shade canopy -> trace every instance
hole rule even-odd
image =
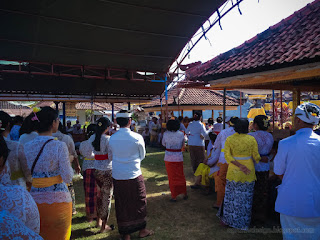
[[[200,1],[188,0],[179,0],[175,1],[169,0],[154,1],[128,0],[115,1],[109,0],[36,0],[32,1],[14,0],[2,0],[0,8],[0,24],[1,28],[0,39],[0,54],[3,59],[79,65],[101,66],[111,68],[156,72],[167,72],[169,67],[192,36],[213,13],[223,4],[226,0],[204,0]]]

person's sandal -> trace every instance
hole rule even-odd
[[[183,198],[183,200],[187,200],[189,198],[188,195],[185,195]]]
[[[173,202],[177,202],[177,200],[175,199],[171,199],[168,201]]]
[[[192,188],[190,189],[200,189],[202,187],[199,185],[195,185],[197,184],[189,186]]]

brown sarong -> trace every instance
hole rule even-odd
[[[113,193],[113,189],[112,170],[108,170],[104,171],[96,169],[94,173],[94,175],[96,182],[100,189],[100,195],[97,196],[97,216],[103,220],[109,221],[108,220],[111,209],[111,202]]]
[[[147,204],[145,184],[144,183],[144,179],[142,175],[134,179],[124,180],[119,180],[113,179],[116,214],[119,232],[120,234],[125,235],[130,234],[143,229],[146,228],[146,218],[147,212],[146,208]]]
[[[205,147],[203,146],[190,146],[189,144],[189,149],[190,155],[191,165],[193,169],[194,174],[196,170],[197,169],[199,164],[203,162],[205,159]]]

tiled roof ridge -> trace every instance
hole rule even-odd
[[[202,64],[186,70],[186,73],[190,72],[202,72],[213,67],[215,64],[228,58],[232,55],[240,52],[246,47],[248,47],[267,39],[274,32],[289,25],[307,15],[316,9],[320,7],[320,0],[315,0],[315,1],[306,5],[306,6],[295,12],[286,18],[282,19],[281,21],[276,24],[271,26],[267,29],[251,38],[240,45],[229,50],[229,51],[222,53],[210,60]],[[191,74],[191,80],[193,75]]]

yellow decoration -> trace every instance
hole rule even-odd
[[[13,180],[16,180],[20,178],[23,178],[24,176],[24,175],[21,169],[20,170],[12,172],[11,173],[11,178],[9,179]]]
[[[247,116],[247,118],[251,118],[253,119],[258,115],[265,115],[266,117],[266,114],[263,108],[252,108],[249,112]]]
[[[38,107],[35,107],[32,109],[34,113],[36,113],[42,110]]]

